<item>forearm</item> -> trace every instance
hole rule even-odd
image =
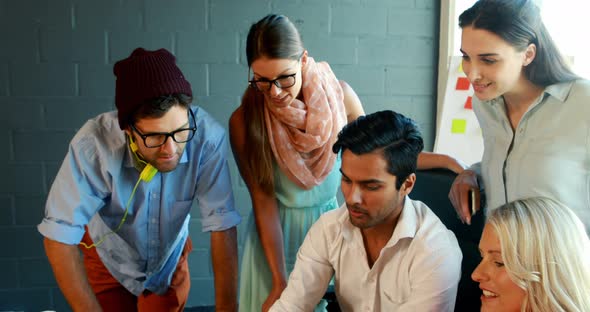
[[[257,172],[252,172],[248,163],[246,148],[249,143],[244,130],[248,122],[245,119],[242,106],[232,114],[230,121],[230,138],[232,149],[240,174],[247,186],[251,197],[257,231],[273,280],[273,286],[282,286],[283,289],[286,284],[286,274],[284,254],[282,229],[280,224],[279,211],[275,194],[271,191],[265,190],[256,177],[259,173]]]
[[[280,299],[276,301],[270,312],[295,311],[312,311],[324,295],[332,277],[334,274],[334,270],[329,260],[329,252],[330,248],[327,243],[328,239],[324,236],[323,227],[320,218],[312,227],[309,231],[297,254],[297,259],[293,271],[290,273],[288,285],[282,293]]]
[[[443,168],[448,169],[458,174],[462,172],[466,168],[463,164],[456,159],[448,155],[428,152],[422,152],[418,155],[417,166],[418,169],[424,169]]]
[[[286,269],[284,251],[283,234],[278,211],[278,208],[275,203],[267,203],[262,205],[264,208],[257,209],[255,206],[254,211],[255,219],[258,235],[266,257],[272,277],[273,286],[284,288],[287,282],[286,277]]]
[[[236,228],[234,226],[226,231],[211,232],[211,253],[214,273],[215,293],[216,311],[237,311],[237,297],[238,265],[237,240]]]
[[[58,284],[61,290],[71,307],[75,311],[102,311],[101,307],[96,298],[88,281],[86,273],[80,253],[77,246],[73,245],[68,245],[46,238],[44,238],[44,245],[48,259],[51,265]]]

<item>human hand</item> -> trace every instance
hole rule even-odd
[[[263,304],[262,307],[262,312],[267,312],[272,306],[280,297],[283,290],[284,290],[285,286],[273,286],[267,298]]]
[[[449,198],[457,213],[461,221],[470,225],[471,221],[472,211],[470,211],[469,192],[473,191],[474,200],[472,201],[474,205],[473,209],[473,213],[479,211],[480,207],[480,195],[479,186],[477,180],[477,176],[475,172],[471,170],[463,170],[455,179],[449,193]]]

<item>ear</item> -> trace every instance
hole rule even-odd
[[[134,137],[132,132],[128,129],[130,128],[128,126],[124,131],[127,136],[129,139],[129,147],[131,148],[132,152],[136,154],[136,156],[139,152],[139,149],[136,142],[135,137]]]
[[[534,59],[536,56],[536,46],[534,43],[530,43],[532,44],[529,44],[524,52],[524,55],[523,66],[527,66],[531,63],[532,63]]]
[[[122,131],[124,131],[126,136],[130,138],[132,140],[134,140],[132,133],[129,127],[126,128]]]
[[[308,53],[307,49],[306,51],[305,49],[301,57],[301,64],[304,65],[307,63]]]
[[[400,188],[400,194],[401,192],[404,196],[409,194],[412,190],[415,184],[416,179],[416,175],[415,173],[411,173],[402,184]]]

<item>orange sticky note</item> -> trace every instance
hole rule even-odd
[[[468,90],[470,85],[468,78],[464,77],[459,77],[457,80],[456,86],[456,90]]]
[[[453,119],[452,122],[451,129],[451,133],[456,134],[461,134],[465,133],[467,121],[464,119]]]
[[[464,108],[467,109],[472,109],[472,97],[470,96],[468,96],[466,101],[464,105]]]

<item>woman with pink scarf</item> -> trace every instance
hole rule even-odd
[[[337,79],[327,63],[315,61],[304,48],[298,31],[286,16],[270,14],[251,26],[246,43],[247,62],[254,75],[243,96],[241,105],[234,112],[229,120],[231,146],[241,175],[250,193],[253,206],[253,217],[249,220],[241,265],[239,311],[267,311],[280,296],[286,285],[288,274],[293,268],[297,252],[308,230],[322,213],[338,207],[336,196],[340,181],[340,157],[330,151],[338,133],[345,124],[364,114],[360,99],[348,84]],[[458,173],[464,168],[449,156],[426,153],[422,153],[418,163],[419,168],[446,167]]]

